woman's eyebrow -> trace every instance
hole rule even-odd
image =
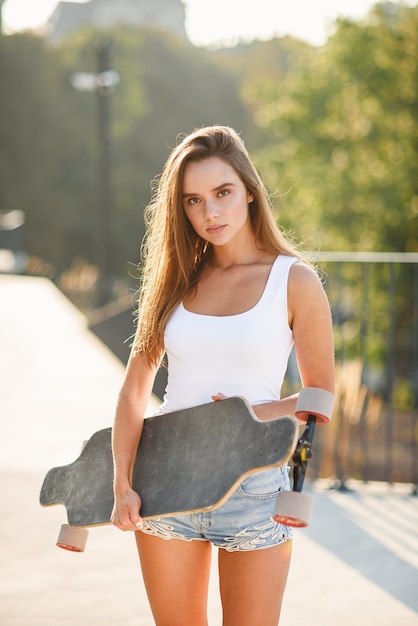
[[[236,187],[235,183],[229,182],[225,182],[213,188],[211,191],[218,191],[226,187]],[[192,197],[199,195],[198,193],[183,193],[183,198]]]

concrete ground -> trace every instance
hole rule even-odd
[[[0,626],[148,626],[153,624],[145,594],[132,535],[122,533],[109,526],[91,530],[84,554],[71,553],[54,547],[60,524],[66,521],[63,507],[41,508],[38,502],[39,492],[45,472],[53,465],[69,463],[77,457],[82,442],[96,430],[111,424],[115,399],[123,377],[123,368],[108,350],[87,330],[85,320],[46,279],[0,276],[0,477],[2,512],[0,519]],[[332,492],[325,481],[307,486],[315,500],[310,528],[295,531],[293,558],[280,626],[318,625],[361,626],[418,626],[418,499],[411,496],[411,485],[353,484],[351,493]],[[222,622],[216,576],[216,554],[214,550],[208,613],[210,626],[220,626]]]

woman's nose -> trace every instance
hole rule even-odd
[[[212,219],[219,216],[219,207],[218,207],[216,202],[212,201],[208,201],[207,203],[206,201],[205,212],[205,219]]]

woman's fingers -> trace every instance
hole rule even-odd
[[[212,400],[216,401],[221,400],[226,398],[226,396],[220,392],[217,393],[211,396]]]
[[[115,502],[111,517],[111,521],[118,529],[125,531],[129,530],[134,531],[143,528],[143,521],[140,515],[141,501],[139,496],[133,491],[123,497],[115,498]]]

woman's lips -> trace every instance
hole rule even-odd
[[[221,225],[217,226],[213,226],[206,229],[208,234],[213,235],[219,234],[223,232],[223,231],[226,227],[226,225]]]

